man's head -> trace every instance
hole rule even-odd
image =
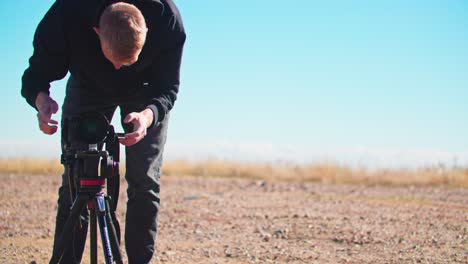
[[[101,43],[101,48],[105,57],[113,64],[116,69],[119,69],[123,66],[129,66],[136,62],[145,42],[147,30],[145,20],[140,10],[133,5],[127,3],[119,2],[107,7],[103,12],[99,21],[99,28],[93,28],[98,35]]]

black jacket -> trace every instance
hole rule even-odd
[[[110,102],[118,104],[138,100],[144,100],[144,104],[151,108],[155,114],[155,121],[161,121],[172,108],[176,99],[179,87],[181,58],[185,39],[185,34],[180,14],[172,0],[135,0],[123,1],[133,4],[140,9],[146,21],[148,32],[145,44],[137,62],[131,66],[115,70],[112,64],[103,55],[98,37],[92,27],[98,27],[99,17],[106,6],[115,1],[103,0],[57,0],[51,7],[37,27],[33,42],[34,52],[29,61],[29,66],[25,71],[22,78],[22,94],[30,105],[36,107],[34,103],[38,93],[42,91],[49,93],[50,83],[65,77],[68,71],[80,84],[80,89],[87,89],[86,93],[104,98]]]

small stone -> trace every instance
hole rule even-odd
[[[162,252],[163,255],[169,256],[173,256],[177,253],[174,251],[169,250],[167,251]]]
[[[210,258],[211,256],[211,251],[209,250],[204,250],[203,254],[204,254],[205,257]]]
[[[288,237],[289,230],[287,229],[279,229],[281,230],[276,230],[274,233],[274,235],[276,238],[287,239]]]
[[[234,258],[238,257],[238,253],[237,253],[233,250],[229,248],[227,248],[224,252],[226,256],[226,257],[230,258]]]
[[[271,234],[264,232],[262,234],[262,240],[266,242],[270,241],[272,236],[271,235]]]

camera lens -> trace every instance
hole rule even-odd
[[[103,142],[107,136],[109,123],[107,119],[104,115],[97,113],[88,113],[81,116],[79,124],[79,136],[85,143],[90,144],[94,144]]]
[[[98,125],[95,121],[97,120],[90,120],[89,122],[85,124],[85,128],[83,129],[87,130],[84,132],[87,134],[94,135],[98,133]]]

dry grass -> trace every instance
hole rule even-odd
[[[312,164],[306,165],[257,163],[244,163],[212,160],[200,162],[174,161],[166,162],[163,169],[165,175],[213,177],[245,178],[271,180],[294,181],[312,181],[328,183],[339,183],[402,186],[406,185],[429,186],[442,185],[446,186],[468,188],[468,168],[447,168],[439,166],[415,169],[385,169],[371,170],[364,168],[352,168],[331,163]],[[58,160],[23,159],[0,159],[0,172],[14,174],[62,174],[62,166]]]
[[[59,160],[41,159],[16,158],[14,159],[0,159],[0,172],[8,174],[48,174],[57,173],[61,174],[63,171],[63,166],[61,165]]]
[[[446,186],[468,188],[468,168],[445,168],[439,166],[415,169],[384,169],[372,170],[364,168],[354,168],[338,165],[334,163],[321,163],[305,165],[285,164],[236,163],[237,162],[216,161],[194,162],[178,161],[176,162],[168,162],[164,167],[164,173],[167,175],[186,175],[212,177],[234,177],[273,180],[296,181],[312,181],[328,183],[338,183],[378,185],[403,186],[407,185],[428,186],[442,185]]]

